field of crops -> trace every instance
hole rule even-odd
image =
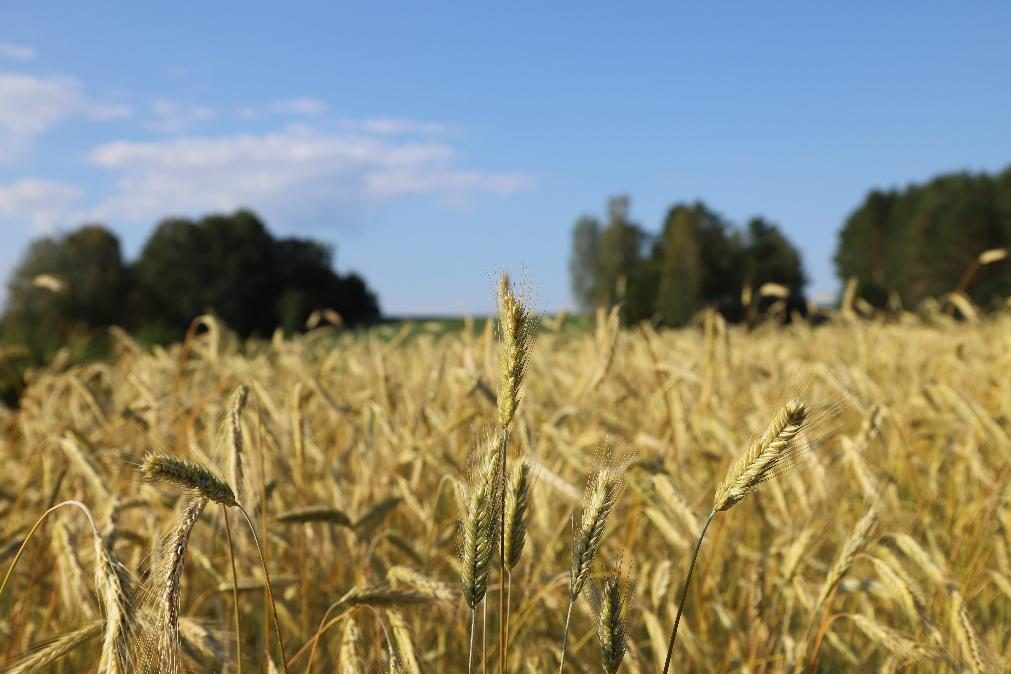
[[[714,493],[739,457],[772,438],[761,435],[790,398],[803,401],[802,431],[782,457],[712,520],[699,554],[673,653],[673,672],[1007,672],[1011,662],[1011,315],[961,320],[933,311],[877,320],[838,313],[817,328],[803,322],[746,331],[709,314],[688,330],[621,329],[601,314],[594,329],[561,331],[547,318],[512,357],[491,325],[435,336],[407,327],[402,334],[336,334],[324,328],[295,339],[241,343],[212,319],[183,345],[146,351],[118,332],[115,358],[108,362],[34,372],[18,412],[4,412],[0,450],[0,572],[5,573],[37,519],[50,507],[73,498],[90,510],[71,504],[57,508],[29,540],[0,596],[0,663],[14,671],[98,672],[148,671],[241,671],[464,672],[499,672],[558,672],[575,568],[582,584],[572,606],[564,665],[567,672],[660,671],[695,541],[714,504]],[[285,652],[282,658],[257,547],[238,505],[250,514],[265,561]],[[509,518],[507,575],[500,568],[498,521]],[[505,446],[505,477],[482,483],[499,469],[489,458]],[[154,452],[195,459],[208,469],[173,464]]]

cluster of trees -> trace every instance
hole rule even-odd
[[[195,221],[173,217],[158,224],[134,262],[124,262],[119,239],[103,226],[88,225],[61,236],[33,240],[8,282],[7,306],[0,327],[3,342],[24,345],[37,357],[44,356],[79,334],[94,334],[96,330],[116,324],[153,341],[166,341],[180,337],[197,315],[212,311],[241,336],[268,335],[279,326],[289,333],[303,328],[310,313],[317,309],[333,309],[350,325],[379,317],[378,299],[357,274],[341,275],[334,271],[331,248],[314,240],[274,237],[256,214],[241,210],[229,215],[211,215]]]
[[[670,208],[658,234],[651,234],[629,219],[629,198],[620,196],[608,200],[606,222],[591,216],[581,217],[574,226],[570,264],[572,289],[577,301],[585,309],[623,302],[625,321],[651,320],[669,326],[685,325],[703,306],[714,306],[730,321],[740,321],[750,307],[745,305],[750,291],[756,291],[768,282],[787,288],[789,310],[804,311],[806,278],[799,251],[774,224],[758,217],[751,219],[742,231],[701,202],[690,204],[679,203]]]
[[[872,191],[846,220],[840,233],[835,263],[840,280],[857,278],[862,297],[875,306],[885,306],[893,293],[905,306],[914,306],[925,298],[936,297],[955,290],[966,292],[975,304],[986,305],[1011,295],[1011,264],[998,257],[993,264],[979,265],[978,255],[984,251],[1011,247],[1011,167],[996,175],[960,173],[942,175],[925,184],[908,186],[905,190]]]

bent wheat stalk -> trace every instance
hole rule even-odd
[[[696,544],[682,591],[674,624],[669,641],[662,674],[668,674],[678,629],[694,568],[702,542],[710,524],[718,512],[729,510],[762,483],[774,478],[778,473],[778,469],[785,467],[789,462],[795,446],[795,440],[808,416],[805,404],[797,400],[790,400],[772,420],[766,431],[754,441],[749,449],[732,466],[715,492],[713,508],[704,524]]]

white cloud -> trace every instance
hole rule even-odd
[[[328,110],[327,104],[317,99],[303,97],[275,101],[262,106],[250,106],[239,109],[237,113],[240,118],[250,120],[274,116],[291,117],[315,117],[325,114]]]
[[[0,220],[17,220],[29,224],[38,232],[46,232],[71,220],[75,209],[83,196],[83,191],[76,186],[57,182],[27,178],[8,184],[0,184]]]
[[[32,46],[4,42],[0,42],[0,57],[20,61],[26,61],[33,60],[37,54],[35,50]]]
[[[461,169],[457,150],[443,142],[396,139],[368,133],[323,133],[305,126],[294,125],[273,133],[208,137],[196,136],[150,142],[117,141],[101,145],[90,154],[91,163],[119,174],[113,194],[97,205],[93,215],[101,219],[153,220],[171,213],[199,213],[248,206],[263,212],[271,220],[327,220],[349,205],[364,201],[380,201],[408,194],[430,194],[456,201],[477,193],[508,194],[531,186],[531,179],[523,174],[485,172]]]
[[[105,104],[89,100],[83,93],[80,84],[73,78],[61,76],[40,77],[26,74],[0,73],[0,161],[8,161],[26,148],[34,138],[56,123],[72,116],[81,116],[99,121],[129,116],[131,110],[127,106]]]
[[[449,127],[442,124],[405,119],[391,118],[375,118],[363,120],[342,120],[340,124],[344,127],[361,130],[368,133],[387,136],[398,135],[438,135],[447,134],[453,130]]]
[[[154,102],[151,106],[152,118],[144,125],[150,130],[163,133],[177,133],[185,130],[194,124],[215,118],[215,111],[211,108],[206,106],[181,104],[176,102],[162,99]]]
[[[277,101],[268,106],[268,110],[273,113],[281,115],[302,116],[315,116],[323,114],[328,111],[328,106],[324,103],[316,99],[308,98],[298,98],[292,99]]]

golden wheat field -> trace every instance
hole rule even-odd
[[[589,331],[564,329],[545,317],[531,342],[492,327],[436,335],[410,329],[349,334],[321,328],[297,338],[241,342],[210,317],[183,345],[147,350],[118,331],[111,361],[32,372],[20,411],[3,413],[0,452],[0,573],[6,573],[39,516],[58,503],[80,501],[55,509],[31,536],[0,596],[0,660],[5,671],[104,672],[162,671],[467,672],[533,672],[558,672],[574,584],[564,672],[660,672],[692,552],[719,485],[750,448],[772,439],[761,434],[790,397],[804,401],[804,438],[713,518],[698,557],[672,657],[672,672],[1006,672],[1011,664],[1011,314],[959,321],[935,312],[879,319],[835,313],[822,325],[734,327],[710,313],[688,330],[621,329],[604,313]],[[282,657],[263,580],[266,565],[284,651]],[[500,568],[501,520],[508,520],[507,575]],[[505,467],[488,459],[505,447]],[[256,542],[237,505],[249,513]]]

